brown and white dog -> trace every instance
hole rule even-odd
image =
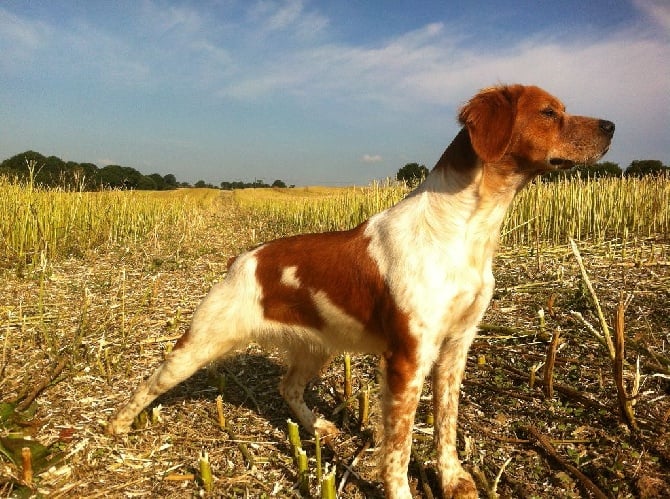
[[[302,235],[274,240],[234,259],[225,280],[215,285],[196,310],[189,330],[179,339],[168,357],[111,420],[106,430],[112,435],[127,432],[135,416],[158,396],[220,356],[250,342],[282,348],[289,368],[279,387],[288,405],[308,431],[329,434],[337,431],[333,424],[315,416],[302,399],[305,386],[338,351],[377,353],[382,356],[385,374],[383,402],[384,441],[382,474],[388,498],[411,498],[407,475],[415,413],[425,377],[432,371],[434,416],[437,462],[443,497],[478,497],[472,477],[461,467],[456,448],[458,398],[467,352],[493,292],[492,260],[504,216],[516,193],[538,173],[598,160],[608,149],[616,126],[610,121],[567,114],[561,101],[535,86],[511,85],[484,89],[463,106],[458,117],[463,127],[423,183],[402,201],[349,231]]]

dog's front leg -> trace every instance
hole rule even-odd
[[[455,340],[448,338],[442,344],[438,358],[433,368],[432,376],[435,438],[437,449],[437,465],[440,477],[443,496],[446,499],[456,498],[473,499],[479,498],[473,479],[462,467],[456,450],[458,406],[460,387],[467,358],[467,351],[477,329],[473,327],[472,331]]]
[[[416,359],[416,353],[402,353],[396,352],[385,359],[385,371],[386,379],[383,406],[384,415],[383,476],[386,494],[389,499],[406,499],[412,497],[408,482],[407,471],[411,453],[412,433],[416,409],[420,397],[425,375],[419,368],[420,363]]]

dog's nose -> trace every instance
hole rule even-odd
[[[599,127],[604,134],[611,138],[613,136],[615,129],[615,125],[613,122],[605,120],[600,120],[599,123]]]

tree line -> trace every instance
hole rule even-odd
[[[103,188],[149,190],[168,190],[180,187],[193,187],[187,182],[179,182],[174,174],[165,174],[153,173],[146,176],[134,168],[111,164],[100,168],[92,163],[66,162],[55,156],[46,157],[36,151],[26,151],[3,161],[0,165],[0,176],[4,176],[14,178],[48,188],[62,188],[68,190],[80,190],[91,191]],[[658,160],[635,160],[623,171],[616,162],[602,162],[592,166],[578,165],[574,169],[554,171],[543,175],[543,181],[553,181],[577,176],[595,178],[618,176],[642,176],[666,173],[670,174],[670,168]],[[281,180],[276,180],[271,184],[267,184],[264,180],[256,179],[252,182],[234,181],[222,181],[218,187],[199,179],[193,186],[199,188],[219,188],[225,190],[252,188],[284,188],[288,186]],[[429,169],[417,163],[408,163],[397,171],[396,179],[415,186],[428,175]]]
[[[65,161],[55,156],[46,157],[36,151],[26,151],[3,161],[0,165],[0,175],[47,188],[62,188],[67,190],[90,191],[105,189],[168,190],[184,187],[193,187],[187,182],[179,182],[174,174],[165,174],[153,173],[146,176],[134,168],[112,164],[100,168],[92,163],[79,163],[71,161]],[[226,190],[253,188],[287,187],[283,180],[276,180],[271,184],[267,184],[262,180],[257,179],[252,182],[233,181],[235,182],[222,181],[219,187]],[[192,186],[200,188],[218,188],[200,179]]]
[[[670,174],[670,167],[666,166],[659,160],[635,160],[623,171],[616,162],[603,162],[592,165],[580,165],[568,170],[558,170],[546,173],[541,178],[545,181],[554,181],[573,177],[592,178],[615,177],[627,176],[636,177],[642,177],[647,175]],[[424,165],[416,163],[408,163],[404,167],[400,168],[396,174],[396,180],[405,182],[412,186],[416,185],[428,175],[429,171]]]
[[[177,181],[176,176],[172,174],[163,175],[156,173],[145,175],[133,168],[114,164],[105,166],[101,168],[92,163],[79,163],[71,161],[66,162],[55,156],[46,157],[36,151],[28,151],[16,155],[0,163],[0,176],[12,177],[22,181],[48,188],[62,188],[68,190],[92,191],[104,188],[150,190],[169,190],[185,185]]]

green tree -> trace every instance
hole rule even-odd
[[[203,180],[198,180],[194,185],[194,187],[199,188],[215,188],[215,186],[209,183],[207,183]]]
[[[163,177],[163,181],[167,189],[175,189],[178,185],[177,179],[176,178],[174,174],[167,174]]]
[[[102,184],[107,187],[127,189],[148,188],[153,183],[142,179],[145,177],[141,173],[133,168],[116,165],[108,165],[100,170],[100,179]]]
[[[3,161],[0,165],[3,171],[9,172],[11,171],[16,178],[22,181],[26,181],[29,176],[29,172],[27,164],[30,162],[36,166],[34,173],[38,173],[45,163],[46,159],[44,156],[37,152],[33,151],[26,151],[26,152],[18,154]]]
[[[626,170],[624,175],[641,177],[646,175],[663,173],[670,170],[670,168],[666,166],[659,160],[634,160]]]
[[[84,190],[94,190],[98,188],[100,183],[99,178],[99,169],[94,163],[80,163],[76,174],[73,174],[74,179],[74,183],[80,182]]]
[[[611,162],[604,162],[593,165],[578,165],[572,169],[564,170],[555,170],[544,174],[542,178],[546,181],[555,181],[555,180],[575,177],[588,178],[620,177],[623,172],[617,163]]]
[[[66,163],[61,159],[55,156],[48,156],[36,177],[36,182],[47,187],[51,187],[62,186],[65,178],[65,173],[67,169]]]
[[[32,180],[35,184],[47,187],[58,187],[66,189],[87,190],[95,190],[101,187],[122,189],[126,188],[131,189],[159,190],[176,188],[181,185],[188,186],[187,182],[180,184],[172,173],[162,176],[157,173],[145,175],[133,168],[119,165],[108,165],[100,169],[95,164],[89,163],[66,162],[55,156],[46,157],[36,151],[27,151],[0,162],[0,175],[12,177],[24,182]]]
[[[145,176],[143,175],[138,178],[136,183],[134,187],[139,190],[157,190],[159,189],[154,180],[153,176]],[[162,182],[162,176],[161,179]]]
[[[617,163],[606,161],[607,162],[602,162],[595,165],[595,170],[598,176],[609,177],[614,177],[612,176],[620,177],[623,172]]]
[[[429,171],[424,165],[420,165],[417,163],[408,163],[403,167],[399,169],[396,175],[396,179],[399,181],[403,181],[411,185],[416,185],[424,179],[428,175]]]
[[[285,188],[287,187],[285,183],[281,180],[277,179],[272,183],[272,187],[277,188]]]
[[[115,188],[119,188],[123,187],[123,174],[119,165],[108,165],[99,170],[99,175],[100,183],[105,187]]]
[[[158,190],[166,190],[167,188],[166,184],[164,180],[164,177],[157,173],[154,173],[147,176],[153,181],[153,182],[155,186],[154,188]]]

